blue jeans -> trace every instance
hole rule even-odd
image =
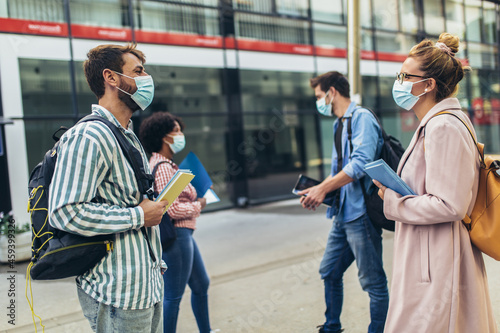
[[[192,236],[194,230],[186,228],[176,228],[177,234],[177,238],[172,245],[163,252],[162,257],[168,267],[163,276],[164,280],[164,300],[163,304],[164,318],[164,333],[172,333],[176,332],[176,328],[180,303],[187,283],[192,291],[191,300],[191,305],[200,333],[209,333],[211,329],[209,321],[208,304],[208,296],[209,278],[196,243]]]
[[[162,303],[158,302],[152,307],[148,309],[136,310],[126,310],[113,307],[99,302],[87,294],[77,284],[77,291],[81,307],[84,315],[88,320],[93,331],[99,333],[161,333],[163,324],[162,312]]]
[[[358,277],[363,290],[369,293],[370,301],[370,312],[371,322],[368,328],[368,333],[383,333],[389,300],[386,275],[383,268],[382,255],[382,244],[381,229],[374,227],[366,214],[353,221],[347,223],[335,220],[329,234],[326,249],[320,267],[320,273],[324,282],[326,307],[324,329],[325,333],[335,332],[341,329],[340,317],[343,301],[343,277],[344,273],[355,259],[358,269]]]

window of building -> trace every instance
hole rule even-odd
[[[314,39],[315,45],[320,46],[339,48],[347,48],[347,30],[345,26],[340,26],[330,25],[319,23],[313,23],[313,27]]]
[[[71,22],[76,24],[89,25],[95,25],[105,27],[119,27],[130,26],[129,21],[128,6],[121,0],[70,0]]]
[[[399,25],[398,14],[398,0],[373,0],[373,6],[374,24],[377,29],[390,30],[398,30]]]
[[[485,43],[497,43],[497,20],[498,12],[497,5],[487,2],[483,2],[484,29],[484,33]]]
[[[425,30],[427,34],[438,36],[444,31],[445,27],[443,12],[443,6],[441,1],[426,1],[423,3],[424,9],[424,18]]]
[[[153,78],[155,82],[155,99],[147,111],[166,111],[178,114],[180,116],[191,114],[200,114],[225,113],[226,111],[224,96],[222,92],[221,69],[211,68],[181,67],[150,65],[146,64],[146,70]]]
[[[220,30],[218,16],[218,11],[215,9],[186,6],[164,2],[152,1],[140,1],[137,5],[135,13],[135,17],[136,26],[140,29],[146,30],[176,32],[189,33],[212,36],[215,35],[220,35]]]
[[[465,36],[464,11],[463,0],[446,0],[445,6],[446,10],[446,27],[447,31],[456,35],[463,40]]]
[[[467,45],[470,66],[474,69],[494,69],[497,64],[497,55],[495,46],[476,43],[469,42]]]
[[[415,15],[415,7],[414,0],[399,0],[400,27],[402,31],[414,34],[416,34],[418,30],[417,15]]]
[[[263,13],[272,13],[273,11],[273,1],[265,0],[234,0],[233,3],[233,7],[240,10],[251,11]]]
[[[360,16],[361,24],[362,28],[371,28],[372,26],[372,4],[371,0],[360,0]],[[347,0],[344,0],[344,8],[346,17],[347,19],[347,9],[348,11],[347,4],[346,5]]]
[[[319,21],[331,23],[342,24],[344,23],[344,13],[346,10],[343,5],[343,0],[311,0],[311,9],[312,19],[315,21]]]
[[[2,4],[2,11],[7,13],[7,17],[11,18],[33,20],[52,22],[65,22],[64,7],[62,0],[4,0]]]
[[[309,4],[308,5],[309,0],[276,0],[276,5],[277,13],[292,16],[307,17],[308,14]]]
[[[306,173],[312,177],[319,178],[319,168],[320,164],[318,140],[314,114],[290,114],[278,112],[264,114],[244,115],[244,140],[238,147],[238,151],[245,154],[247,171],[250,200],[257,201],[268,200],[272,198],[287,197],[291,196],[290,192],[300,173]]]
[[[260,71],[242,70],[240,75],[244,115],[244,142],[238,147],[238,151],[244,153],[246,157],[249,180],[250,198],[253,200],[274,197],[289,193],[300,172],[306,172],[314,176],[319,176],[321,163],[317,132],[314,113],[315,103],[313,91],[309,85],[309,80],[313,74],[292,72]]]
[[[235,13],[236,35],[238,38],[243,37],[278,42],[304,44],[310,44],[309,31],[309,23],[306,21],[271,17],[244,13]]]
[[[69,116],[73,115],[70,77],[69,62],[65,61],[30,59],[19,59],[19,63],[21,82],[21,87],[23,102],[24,115],[29,116],[51,116],[60,115]]]
[[[466,30],[467,40],[470,42],[481,42],[481,1],[471,0],[467,0],[466,3],[465,13],[466,25]]]
[[[405,54],[408,54],[411,48],[416,44],[414,36],[410,35],[406,35],[401,33],[397,33],[377,32],[376,35],[377,51],[386,52]]]

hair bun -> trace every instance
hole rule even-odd
[[[458,52],[459,48],[459,44],[460,40],[458,36],[455,36],[445,32],[446,33],[442,33],[439,37],[438,43],[442,43],[444,44],[455,54]]]

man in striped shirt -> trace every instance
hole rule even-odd
[[[100,121],[80,123],[67,131],[61,138],[58,150],[58,157],[50,190],[50,223],[53,227],[72,233],[87,236],[114,234],[114,248],[93,268],[76,278],[78,293],[83,312],[89,321],[92,329],[97,332],[151,332],[158,333],[163,332],[163,280],[161,276],[161,248],[158,225],[167,202],[157,202],[142,198],[133,170],[109,127]],[[125,136],[141,153],[145,170],[149,172],[147,157],[131,126],[131,116],[137,109],[144,109],[150,104],[154,94],[152,78],[145,72],[143,65],[145,61],[144,54],[133,46],[101,45],[89,51],[84,66],[87,82],[98,99],[98,105],[92,105],[92,113],[105,118],[117,126]],[[144,226],[150,242],[150,250],[146,238],[140,229]]]

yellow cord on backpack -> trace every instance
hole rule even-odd
[[[41,317],[35,314],[34,309],[34,304],[32,290],[30,272],[32,266],[34,265],[31,261],[27,268],[26,279],[26,287],[25,292],[26,298],[30,307],[33,321],[35,328],[35,333],[37,333],[37,327],[35,318],[36,316],[39,320],[40,324],[42,328],[42,332],[44,332],[45,326],[43,325]],[[30,300],[28,297],[28,285],[29,283],[30,295]]]
[[[45,232],[42,234],[40,234],[48,222],[48,208],[38,208],[38,204],[43,194],[43,188],[44,187],[40,186],[34,189],[33,189],[30,195],[30,199],[28,201],[28,211],[30,214],[30,219],[35,211],[46,211],[46,217],[43,225],[38,232],[33,228],[33,223],[31,223],[32,235],[33,235],[32,240],[31,246],[32,252],[32,256],[35,256],[44,246],[52,237],[52,236],[47,239],[38,249],[34,249],[34,243],[35,239],[40,238],[47,235],[52,235],[52,232]],[[45,326],[43,325],[41,317],[35,314],[34,309],[34,303],[32,290],[31,277],[30,273],[33,266],[33,262],[30,262],[27,268],[26,277],[26,282],[25,295],[28,302],[30,308],[35,329],[35,333],[37,333],[37,326],[35,317],[39,318],[40,325],[42,328],[42,332],[44,332]],[[33,206],[31,201],[35,198],[36,194],[41,188],[42,192]],[[29,286],[30,296],[28,298],[28,284]]]

